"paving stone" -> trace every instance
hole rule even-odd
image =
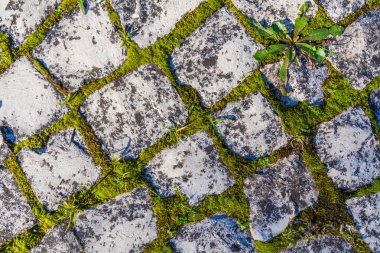
[[[0,125],[8,127],[12,130],[17,142],[24,140],[33,135],[38,133],[62,117],[64,113],[68,111],[67,106],[60,106],[59,104],[64,98],[61,94],[56,91],[53,85],[49,83],[45,77],[35,69],[31,62],[25,57],[21,57],[14,63],[0,77],[0,99],[1,103],[0,110]]]
[[[315,68],[307,65],[306,61],[303,57],[301,60],[302,64],[300,67],[294,62],[289,65],[288,72],[288,81],[286,87],[290,94],[285,96],[281,94],[280,90],[281,86],[281,82],[279,78],[279,72],[283,61],[265,65],[261,70],[264,75],[264,80],[271,88],[275,90],[276,96],[279,97],[286,106],[294,106],[301,102],[307,101],[310,105],[320,105],[324,99],[324,95],[322,87],[324,80],[330,75],[328,68],[322,63],[316,63]]]
[[[319,0],[319,4],[323,7],[329,17],[336,23],[342,20],[351,14],[355,12],[365,5],[370,0],[343,0],[345,1],[339,0]]]
[[[265,167],[245,180],[244,185],[244,191],[248,199],[250,206],[250,225],[252,237],[256,240],[265,241],[269,241],[284,231],[292,219],[301,211],[315,204],[318,197],[318,192],[312,174],[304,164],[301,157],[298,155],[294,154],[286,158],[280,160],[275,164]]]
[[[131,27],[138,28],[138,34],[133,39],[140,47],[145,48],[153,43],[158,39],[168,34],[172,30],[173,30],[177,22],[187,13],[193,10],[201,3],[206,0],[165,0],[161,1],[149,0],[142,1],[138,0],[129,1],[117,0],[111,0],[111,4],[117,12],[124,27]]]
[[[94,253],[103,252],[121,253],[128,252],[140,252],[157,237],[157,221],[152,211],[151,205],[149,202],[149,196],[147,188],[143,187],[134,190],[131,192],[117,197],[95,208],[89,209],[78,216],[76,227],[76,233],[83,244],[86,252],[90,252]]]
[[[315,139],[315,143],[317,154],[325,165],[329,176],[339,188],[348,191],[353,191],[362,186],[369,184],[375,179],[380,176],[380,156],[379,141],[372,128],[368,118],[360,107],[351,107],[333,119],[318,126],[317,133]]]
[[[206,132],[199,132],[182,140],[176,145],[162,151],[158,154],[150,161],[145,169],[144,173],[157,191],[162,197],[175,196],[177,187],[187,198],[191,205],[198,205],[207,195],[214,194],[219,194],[235,183],[227,168],[223,164],[219,155],[214,146],[213,142]]]
[[[0,132],[0,165],[3,164],[11,153],[11,152],[6,143],[4,140],[3,136],[1,134],[1,130]]]
[[[195,253],[199,252],[218,253],[225,253],[236,252],[241,253],[256,252],[253,244],[246,230],[241,230],[235,220],[223,213],[219,213],[196,223],[187,225],[182,228],[181,229],[176,237],[170,240],[173,248],[176,253]]]
[[[380,88],[371,92],[370,97],[370,105],[374,112],[377,119],[378,125],[379,127],[380,125]]]
[[[378,193],[361,197],[353,198],[346,201],[348,208],[363,239],[374,252],[380,252],[380,229],[380,191]]]
[[[95,133],[102,142],[103,147],[109,154],[121,157],[136,159],[142,150],[152,145],[167,133],[169,128],[173,128],[177,125],[173,122],[184,123],[188,115],[185,107],[178,94],[171,84],[169,80],[156,65],[151,64],[140,67],[135,71],[104,87],[88,97],[81,109]]]
[[[270,25],[276,21],[289,21],[294,22],[298,15],[300,7],[306,2],[313,4],[306,14],[306,15],[310,16],[314,16],[317,12],[317,8],[316,4],[312,1],[298,0],[238,0],[232,0],[233,4],[244,14],[255,22],[259,22],[265,25]]]
[[[268,155],[274,151],[286,145],[289,138],[289,134],[285,133],[281,125],[281,119],[274,111],[272,107],[266,99],[261,93],[255,92],[237,101],[237,102],[228,104],[224,109],[213,114],[214,118],[219,118],[226,119],[216,123],[222,136],[226,144],[232,151],[241,156],[252,159]]]
[[[182,84],[190,85],[198,90],[204,104],[208,107],[224,97],[258,66],[258,62],[252,58],[256,51],[263,48],[261,44],[255,43],[239,23],[236,17],[226,8],[222,8],[221,10],[215,13],[187,38],[184,41],[181,47],[174,50],[172,58],[176,74]]]
[[[47,252],[56,253],[82,253],[81,248],[79,244],[72,231],[67,231],[66,233],[67,222],[62,222],[56,226],[52,228],[47,232],[42,240],[37,247],[33,248],[29,253],[49,253]]]
[[[91,186],[101,175],[101,169],[97,167],[84,144],[83,139],[75,129],[71,128],[66,130],[57,132],[51,136],[44,150],[35,151],[25,147],[19,152],[18,157],[21,167],[25,174],[34,192],[41,203],[50,211],[56,210],[69,196],[82,188]]]
[[[352,24],[348,26],[342,36],[337,37],[336,42],[328,47],[334,54],[328,58],[336,68],[341,71],[343,75],[347,78],[354,88],[360,91],[365,88],[368,83],[376,76],[380,75],[380,47],[378,46],[380,39],[380,8],[375,9],[375,10],[368,12]]]
[[[30,207],[25,198],[20,191],[15,180],[10,171],[4,168],[0,167],[0,235],[0,245],[6,241],[12,238],[18,234],[32,227],[37,222]]]
[[[352,245],[342,238],[337,236],[331,235],[325,236],[319,236],[314,239],[308,239],[299,241],[295,247],[291,247],[281,252],[284,253],[322,253],[320,252],[327,253],[356,253],[356,250],[353,249]]]
[[[34,49],[34,55],[46,65],[51,74],[61,81],[63,86],[74,92],[84,84],[106,76],[123,64],[126,59],[124,49],[120,47],[121,41],[117,31],[109,20],[105,5],[105,1],[97,0],[92,1],[86,1],[89,5],[86,16],[77,8],[69,14],[63,17],[61,21],[51,28],[45,39],[39,46]]]
[[[12,0],[0,0],[0,32],[5,32],[11,35],[14,42],[17,46],[21,44],[24,40],[40,26],[43,22],[46,19],[53,13],[55,9],[61,1],[56,0],[46,1],[32,0],[34,1]]]

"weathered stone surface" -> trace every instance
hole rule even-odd
[[[0,244],[2,244],[16,235],[30,228],[37,222],[30,207],[25,198],[20,191],[14,178],[9,170],[0,167]]]
[[[63,100],[63,96],[55,90],[54,86],[48,82],[44,76],[36,70],[30,61],[25,57],[20,57],[11,67],[0,76],[0,99],[1,103],[0,110],[0,125],[8,127],[12,129],[17,141],[21,141],[39,132],[60,118],[67,111],[67,107],[58,105],[59,102]]]
[[[289,138],[289,135],[285,133],[281,125],[281,119],[274,111],[272,107],[266,99],[261,93],[255,92],[236,102],[228,104],[224,109],[214,114],[214,118],[222,118],[226,119],[216,123],[227,146],[234,152],[241,156],[252,159],[268,155],[274,151],[286,145]]]
[[[58,206],[64,202],[69,196],[83,187],[89,187],[101,176],[101,170],[94,162],[84,144],[82,137],[77,133],[75,129],[71,128],[63,131],[58,132],[51,136],[47,144],[46,150],[38,152],[31,150],[26,146],[19,152],[18,157],[21,167],[26,175],[33,190],[39,200],[49,211],[56,210]]]
[[[15,44],[18,45],[22,43],[26,38],[29,35],[51,14],[61,1],[57,0],[41,1],[35,0],[31,1],[15,0],[0,0],[0,32],[5,32],[10,34]]]
[[[217,101],[223,98],[258,66],[258,62],[252,57],[257,50],[264,48],[261,45],[253,41],[230,11],[223,7],[221,10],[215,13],[209,18],[194,32],[185,40],[181,47],[174,50],[172,57],[175,71],[181,83],[191,86],[198,90],[205,105],[209,107]]]
[[[304,164],[300,156],[294,154],[289,157],[280,160],[275,164],[267,166],[260,171],[250,176],[244,183],[244,191],[250,204],[250,225],[252,237],[256,240],[265,241],[271,240],[282,232],[287,227],[289,223],[299,212],[316,203],[318,196],[318,192],[311,173]]]
[[[325,80],[329,75],[329,69],[322,63],[316,63],[315,67],[308,66],[305,59],[302,56],[301,62],[302,64],[300,68],[295,61],[288,66],[288,81],[285,87],[289,93],[289,94],[285,96],[280,93],[281,86],[281,82],[279,78],[279,72],[283,61],[265,65],[262,70],[265,82],[272,88],[274,88],[276,94],[286,106],[294,106],[301,102],[307,101],[310,105],[319,105],[324,101],[324,96],[322,86]]]
[[[343,0],[345,1],[339,0],[319,0],[319,4],[321,4],[324,9],[329,17],[336,23],[342,20],[350,14],[355,12],[365,5],[369,0]]]
[[[34,248],[29,253],[50,253],[48,252],[55,253],[82,253],[80,246],[72,231],[67,231],[66,233],[67,222],[62,222],[48,231],[40,243]]]
[[[157,66],[152,64],[144,66],[101,89],[88,97],[81,109],[95,133],[102,142],[104,149],[110,154],[134,159],[138,157],[141,150],[152,145],[165,134],[168,133],[167,127],[176,127],[175,122],[183,124],[187,117],[187,112],[185,107],[178,94],[168,79]]]
[[[164,150],[157,155],[150,161],[145,169],[145,173],[148,179],[152,183],[154,187],[161,196],[166,197],[174,196],[177,187],[188,199],[190,205],[198,205],[207,195],[214,194],[219,194],[231,186],[234,182],[228,170],[223,164],[219,155],[214,146],[213,142],[206,132],[199,132],[184,139],[173,147]]]
[[[371,92],[369,100],[370,100],[370,105],[374,112],[377,119],[378,124],[380,127],[380,88]]]
[[[249,18],[257,22],[263,23],[265,25],[270,25],[276,21],[289,21],[294,22],[298,15],[300,7],[306,2],[313,4],[306,15],[310,16],[314,16],[317,11],[317,7],[313,1],[297,0],[236,0],[232,0],[235,6],[241,11]]]
[[[0,165],[3,164],[11,153],[11,152],[8,147],[1,133],[1,130],[0,132]]]
[[[349,210],[363,239],[374,252],[380,252],[380,191],[379,193],[357,198],[353,198],[346,201]]]
[[[282,253],[322,253],[320,252],[327,253],[356,253],[351,244],[350,244],[342,238],[337,236],[330,235],[326,236],[320,236],[314,239],[310,239],[304,240],[299,241],[296,246],[287,249],[281,252]]]
[[[369,82],[376,76],[380,75],[380,47],[378,46],[380,39],[380,8],[378,8],[365,14],[352,24],[348,26],[342,36],[337,37],[336,42],[328,48],[334,53],[328,58],[336,68],[342,72],[342,73],[354,87],[355,89],[360,90],[364,89]]]
[[[328,172],[328,176],[334,181],[338,188],[349,191],[353,191],[360,187],[371,183],[376,178],[380,176],[380,156],[379,141],[372,128],[368,118],[360,107],[351,107],[330,121],[319,125],[315,139],[315,143],[317,154],[325,165]]]
[[[131,192],[117,197],[95,208],[89,209],[78,216],[78,220],[76,226],[76,232],[84,246],[86,252],[100,253],[107,252],[119,253],[130,252],[140,252],[157,237],[157,221],[151,209],[147,188],[143,187],[134,190]]]
[[[66,88],[72,91],[79,89],[83,84],[107,75],[117,68],[122,65],[126,58],[122,46],[120,48],[121,40],[116,30],[111,23],[108,16],[105,5],[105,1],[97,0],[87,1],[89,5],[88,11],[85,16],[78,7],[69,14],[63,17],[61,21],[50,30],[45,39],[39,46],[34,49],[34,54],[37,58],[42,60],[52,74],[58,78]]]
[[[206,0],[162,0],[164,1],[146,0],[143,1],[139,0],[128,1],[118,0],[111,0],[111,3],[118,14],[124,27],[131,27],[138,28],[138,34],[133,39],[140,47],[144,48],[154,43],[157,39],[162,37],[169,33],[175,26],[178,21],[187,13],[195,9],[199,4]]]
[[[256,252],[247,231],[240,229],[235,220],[223,213],[219,213],[197,223],[184,226],[179,232],[177,236],[170,240],[174,250],[177,253],[196,253],[200,252],[217,253],[228,253],[232,252],[245,253],[251,253]]]

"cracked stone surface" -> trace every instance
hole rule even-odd
[[[149,195],[146,187],[141,187],[136,189],[129,193],[117,197],[109,201],[94,208],[86,210],[84,213],[79,215],[76,226],[76,233],[83,244],[86,252],[91,252],[95,253],[106,252],[120,253],[129,252],[140,252],[157,237],[157,221],[152,211],[151,205],[149,201]]]
[[[0,244],[2,244],[6,241],[10,239],[20,233],[32,227],[37,222],[30,207],[25,198],[20,191],[16,182],[13,176],[9,170],[4,168],[0,167],[0,233]]]
[[[261,170],[247,178],[244,183],[244,191],[249,201],[250,215],[250,225],[252,237],[256,240],[265,241],[271,240],[285,229],[293,218],[301,211],[315,204],[319,194],[312,175],[308,168],[304,165],[302,158],[298,155],[294,154],[286,158],[280,160],[275,164],[267,166]]]
[[[354,88],[360,91],[365,88],[368,83],[376,76],[380,75],[380,47],[378,46],[380,39],[380,8],[366,13],[353,23],[347,27],[343,35],[337,38],[335,43],[328,48],[334,53],[328,58],[332,63],[348,80],[352,84]]]
[[[0,132],[0,165],[4,163],[11,153],[11,152],[6,143],[1,133],[1,130]]]
[[[302,64],[300,68],[295,62],[289,64],[287,88],[290,94],[285,96],[281,94],[280,90],[281,86],[281,82],[279,78],[279,72],[283,61],[265,65],[262,69],[262,73],[264,74],[264,80],[270,87],[275,89],[276,96],[287,106],[294,106],[301,102],[307,101],[310,105],[321,105],[324,99],[324,95],[322,87],[325,80],[330,74],[327,66],[321,63],[317,63],[315,68],[308,66],[304,58],[302,56]]]
[[[150,161],[145,169],[145,175],[160,195],[164,197],[175,196],[177,187],[186,197],[191,205],[198,205],[207,195],[214,194],[220,194],[233,184],[234,182],[227,168],[223,164],[219,155],[214,146],[213,142],[206,132],[199,132],[184,139],[174,146],[164,150],[157,155]]]
[[[360,107],[351,107],[330,121],[323,123],[319,125],[315,139],[315,143],[317,154],[325,165],[329,176],[334,182],[338,188],[348,191],[354,191],[360,187],[371,183],[375,179],[380,176],[380,156],[379,141],[372,128],[368,118]]]
[[[239,23],[236,17],[226,8],[223,8],[210,17],[184,41],[181,47],[174,50],[172,57],[172,62],[179,80],[183,84],[190,85],[198,91],[204,104],[208,107],[224,97],[258,66],[258,62],[252,57],[256,51],[263,48],[261,44],[254,42]]]
[[[370,103],[371,108],[372,108],[377,119],[378,124],[380,127],[380,88],[371,92],[369,101]]]
[[[0,125],[11,128],[15,136],[17,143],[38,133],[62,117],[64,113],[68,111],[67,107],[58,105],[63,100],[63,96],[55,90],[54,86],[48,82],[46,78],[41,73],[37,71],[29,60],[23,56],[13,63],[10,68],[5,71],[0,77],[0,99],[1,103],[0,110]]]
[[[39,46],[34,49],[34,56],[41,60],[52,74],[70,91],[76,91],[84,84],[103,77],[109,74],[123,64],[126,59],[122,46],[120,48],[121,40],[116,30],[110,22],[104,1],[98,0],[88,1],[89,5],[89,9],[85,16],[78,7],[69,14],[63,17],[61,21],[52,28],[50,30],[45,39]]]
[[[378,193],[361,197],[353,198],[346,201],[347,206],[351,214],[360,233],[362,238],[374,252],[380,252],[380,229],[379,231],[380,224],[380,191]]]
[[[320,252],[327,253],[354,253],[358,252],[352,247],[352,245],[342,238],[337,236],[332,235],[320,236],[314,239],[308,239],[299,241],[296,246],[286,249],[280,253],[306,253],[304,252],[313,253],[322,253]]]
[[[164,1],[146,0],[143,1],[139,0],[128,1],[118,0],[111,0],[111,4],[117,12],[124,27],[130,27],[132,26],[139,29],[137,35],[132,38],[141,48],[146,48],[160,38],[168,34],[175,26],[178,21],[187,13],[193,10],[201,3],[206,0],[162,0]]]
[[[339,0],[319,0],[319,4],[323,7],[329,17],[336,23],[342,20],[351,14],[355,12],[365,5],[370,0],[343,0],[345,1]]]
[[[49,230],[44,237],[37,247],[33,248],[29,253],[49,253],[47,252],[56,253],[82,253],[80,246],[72,231],[70,230],[66,232],[67,222],[62,222]]]
[[[81,109],[87,120],[103,144],[103,148],[110,154],[121,157],[136,159],[142,150],[152,145],[167,133],[170,127],[175,127],[174,121],[183,124],[187,117],[187,111],[183,103],[178,94],[168,79],[157,66],[152,64],[142,66],[135,71],[104,87],[88,97]]]
[[[25,174],[34,192],[41,203],[50,211],[56,210],[69,196],[82,188],[91,186],[101,175],[101,169],[97,167],[84,144],[83,139],[75,129],[71,128],[66,130],[55,133],[50,138],[45,149],[39,152],[25,147],[19,152],[18,157],[21,167]]]
[[[55,9],[61,1],[55,0],[44,1],[34,0],[30,1],[16,0],[0,0],[0,32],[4,32],[10,34],[14,42],[17,46],[24,42],[24,40],[40,26],[43,22],[46,19],[53,13]]]
[[[272,107],[264,96],[258,92],[254,92],[234,103],[227,104],[227,106],[222,110],[213,114],[216,119],[221,118],[226,120],[218,121],[217,125],[226,145],[234,152],[239,155],[247,158],[252,159],[268,155],[274,151],[279,149],[287,144],[289,136],[283,129],[281,125],[281,119],[274,111]]]
[[[235,220],[223,213],[219,213],[196,223],[184,226],[179,232],[177,236],[170,240],[173,248],[176,253],[195,253],[199,252],[220,253],[228,253],[232,252],[243,253],[251,253],[256,252],[253,244],[246,230],[241,230]]]
[[[233,4],[245,15],[256,22],[259,22],[270,26],[273,22],[278,21],[293,21],[297,18],[299,11],[300,7],[306,2],[313,4],[306,14],[306,15],[310,16],[314,16],[317,12],[317,8],[316,4],[312,1],[298,0],[232,0]]]

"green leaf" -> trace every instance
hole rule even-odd
[[[280,81],[284,84],[288,83],[287,82],[287,72],[288,66],[293,56],[292,48],[288,48],[288,50],[286,52],[285,57],[280,69],[279,75]]]
[[[334,37],[342,35],[345,29],[344,27],[337,25],[333,25],[333,26],[329,28],[329,30],[330,34],[334,36]]]
[[[312,31],[309,35],[302,39],[302,40],[317,41],[325,39],[330,35],[330,30],[327,28],[320,28]]]
[[[310,56],[310,58],[316,61],[321,61],[325,59],[326,55],[326,49],[323,47],[318,47],[318,48],[305,43],[297,43],[297,46],[306,54]]]
[[[308,10],[311,6],[311,3],[309,2],[305,2],[300,8],[300,10],[298,16],[299,17],[305,16],[304,15]]]
[[[269,28],[267,29],[263,27],[260,23],[253,23],[252,21],[252,25],[257,33],[265,38],[267,38],[271,37],[275,35],[275,32],[274,32],[273,28]]]
[[[308,17],[298,17],[295,22],[294,33],[293,31],[294,38],[298,39],[298,36],[301,32],[307,25],[309,21],[310,18]]]
[[[81,10],[83,14],[86,14],[85,0],[78,0],[78,3]]]
[[[277,22],[274,22],[273,27],[274,31],[279,34],[288,34],[288,31],[285,24],[279,21],[275,21]]]
[[[257,51],[255,55],[254,54],[255,59],[259,61],[263,61],[264,59],[277,56],[283,53],[288,46],[289,45],[283,44],[277,44],[269,46],[267,49]]]
[[[314,60],[320,61],[324,60],[326,56],[326,52],[324,48],[320,47],[315,51],[315,53],[314,57],[317,58]]]

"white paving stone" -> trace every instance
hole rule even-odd
[[[142,66],[135,71],[104,87],[88,97],[81,109],[85,116],[88,122],[102,142],[104,148],[109,154],[121,157],[136,159],[142,150],[152,145],[169,131],[167,128],[172,128],[176,126],[175,121],[182,125],[187,117],[187,112],[185,107],[178,94],[168,79],[157,66],[152,64]]]
[[[326,166],[328,172],[328,176],[334,181],[338,188],[348,191],[353,191],[362,186],[369,184],[375,179],[380,176],[380,156],[379,141],[372,128],[368,118],[360,107],[351,107],[333,119],[318,126],[317,133],[315,139],[315,144],[318,156]]]
[[[358,10],[366,4],[370,0],[343,0],[345,1],[339,0],[319,0],[319,4],[323,7],[329,17],[336,23],[342,20],[352,13],[356,12]]]
[[[85,81],[87,83],[95,79],[104,77],[122,65],[126,58],[125,54],[122,47],[120,47],[121,41],[117,31],[113,26],[109,19],[105,5],[105,1],[97,0],[87,1],[89,5],[88,11],[85,16],[78,7],[69,14],[63,17],[61,21],[50,30],[45,39],[38,47],[34,49],[34,55],[45,63],[49,71],[62,82],[63,86],[72,91],[79,89]]]
[[[5,32],[11,35],[12,38],[16,45],[20,45],[27,37],[29,35],[36,30],[37,27],[41,25],[46,18],[53,13],[55,9],[61,1],[57,0],[42,1],[38,0],[30,0],[26,1],[22,0],[0,0],[0,32]]]
[[[4,168],[0,167],[0,245],[6,241],[12,238],[18,234],[32,227],[37,222],[30,207],[25,198],[20,191],[16,182],[10,171]]]
[[[18,157],[21,167],[26,175],[33,190],[39,200],[49,211],[56,210],[58,206],[64,202],[69,196],[82,188],[91,186],[101,175],[101,170],[94,162],[87,149],[84,145],[83,139],[75,129],[72,128],[55,133],[51,136],[47,144],[46,150],[41,153],[31,150],[26,146],[19,152]]]
[[[224,97],[258,66],[258,62],[253,57],[254,53],[258,50],[263,48],[261,44],[255,43],[239,23],[236,17],[226,8],[223,8],[215,13],[209,18],[195,31],[185,40],[181,47],[174,50],[172,58],[176,74],[182,84],[190,85],[198,90],[204,104],[208,107]]]
[[[201,3],[206,0],[164,0],[160,1],[152,0],[143,0],[145,1],[137,0],[128,1],[118,0],[111,0],[111,4],[117,12],[124,27],[131,27],[138,28],[138,34],[133,39],[140,47],[144,48],[154,43],[157,39],[162,37],[169,33],[175,26],[178,21],[187,13],[193,10]]]
[[[228,253],[232,252],[241,253],[251,253],[256,252],[253,244],[246,230],[241,230],[235,220],[223,213],[219,213],[196,223],[187,225],[181,229],[176,237],[170,240],[175,253],[196,253],[200,252],[215,253]]]
[[[380,88],[371,92],[370,97],[370,105],[374,112],[377,119],[378,125],[379,127],[380,125]]]
[[[380,49],[379,45],[380,37],[380,8],[375,9],[375,10],[368,12],[352,24],[348,26],[342,36],[337,37],[336,42],[329,47],[333,54],[329,58],[333,65],[345,76],[355,89],[360,90],[364,89],[369,82],[376,76],[380,75]]]
[[[55,90],[54,86],[48,82],[44,76],[36,70],[30,61],[25,57],[21,57],[14,63],[0,77],[0,99],[1,103],[0,112],[0,125],[8,127],[12,129],[17,141],[21,141],[39,132],[59,119],[67,111],[67,107],[58,105],[63,100],[63,96]]]
[[[318,197],[318,192],[311,173],[304,164],[300,156],[294,154],[289,157],[279,160],[276,164],[270,165],[246,179],[244,183],[244,191],[248,199],[250,206],[250,225],[252,237],[256,240],[265,241],[269,241],[284,231],[293,218],[301,211],[315,204]]]
[[[176,145],[162,151],[158,154],[150,161],[145,169],[145,173],[148,179],[161,196],[166,197],[175,196],[177,187],[186,197],[191,205],[198,205],[207,195],[214,194],[219,194],[224,191],[235,182],[232,178],[226,167],[222,162],[220,157],[214,146],[213,142],[206,132],[199,132],[182,140]]]
[[[264,96],[261,93],[255,92],[236,102],[228,104],[224,109],[214,114],[214,118],[226,119],[218,122],[217,125],[222,136],[226,144],[232,151],[241,156],[252,159],[268,155],[274,151],[286,145],[289,138],[289,134],[285,133],[281,125],[281,119],[274,111],[272,107]]]
[[[0,165],[4,163],[11,153],[11,152],[6,143],[1,133],[1,130],[0,132]]]
[[[95,208],[89,209],[78,216],[78,220],[76,226],[76,233],[83,244],[86,252],[98,253],[109,252],[115,253],[136,252],[142,252],[145,247],[157,237],[157,221],[152,211],[151,205],[149,202],[149,196],[147,188],[143,187],[134,190],[131,192],[117,197]]]
[[[380,191],[379,193],[350,199],[346,201],[347,206],[350,212],[363,239],[374,252],[380,252]]]

